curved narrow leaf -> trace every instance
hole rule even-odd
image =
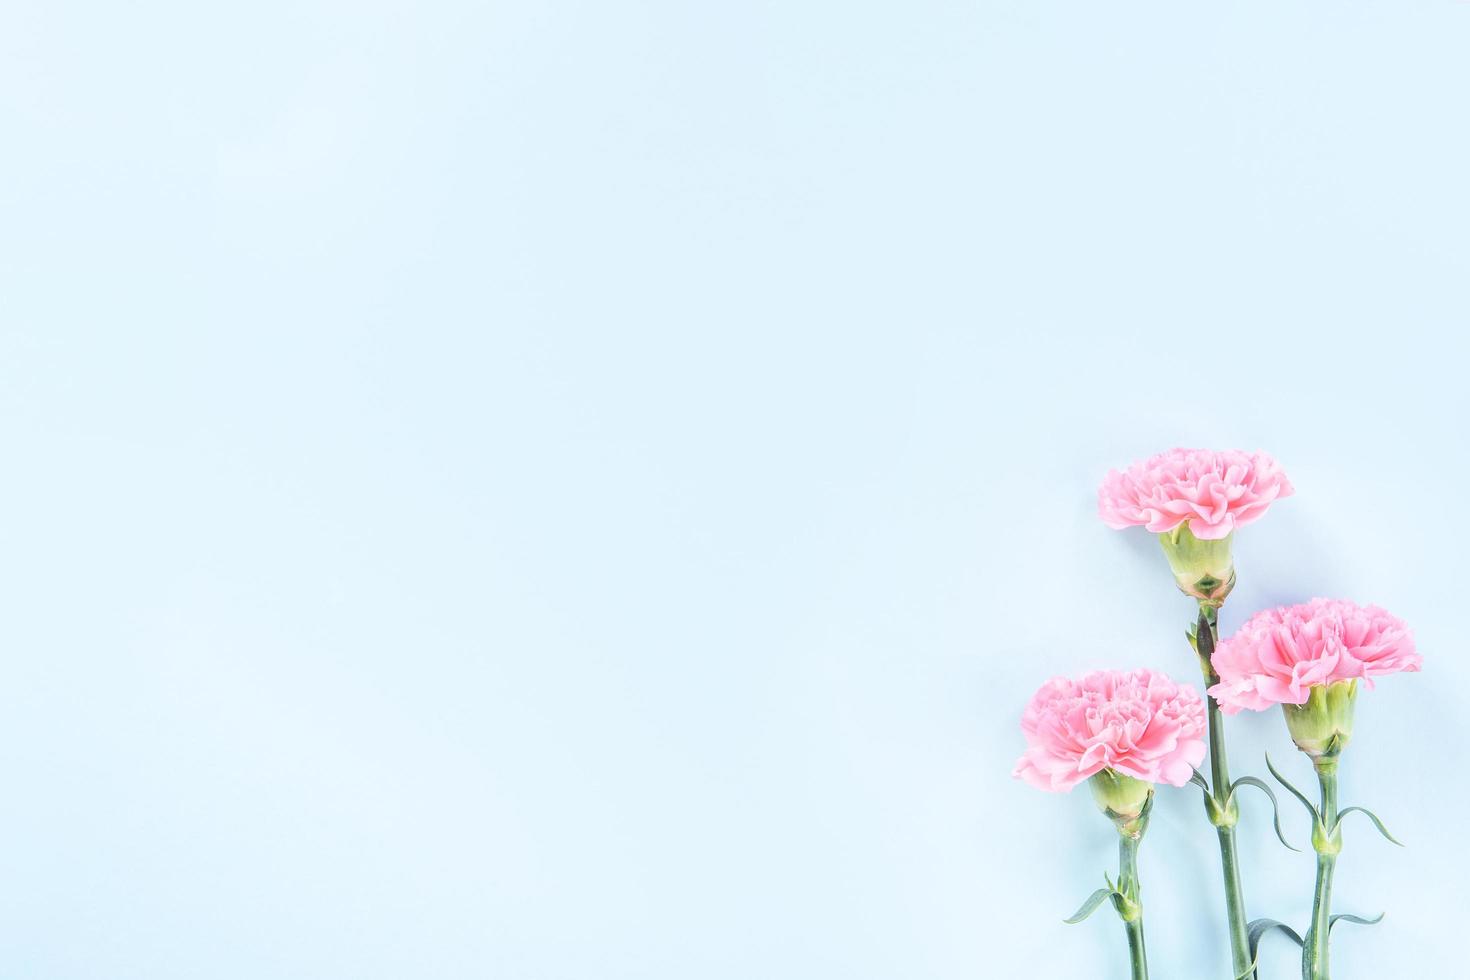
[[[1337,826],[1340,827],[1343,817],[1347,814],[1354,811],[1363,813],[1370,819],[1381,834],[1389,841],[1399,846],[1404,846],[1401,842],[1394,838],[1377,816],[1366,808],[1358,806],[1350,806],[1339,811],[1337,819]]]
[[[1231,789],[1229,798],[1233,798],[1236,791],[1240,786],[1244,785],[1257,787],[1267,795],[1272,804],[1274,828],[1278,838],[1284,846],[1293,851],[1300,851],[1287,841],[1281,827],[1278,801],[1269,785],[1256,777],[1246,776],[1236,780]],[[1257,920],[1261,921],[1274,921],[1272,920]]]
[[[1268,769],[1275,779],[1292,793],[1306,808],[1315,822],[1320,822],[1320,816],[1317,809],[1304,794],[1303,794],[1287,780],[1276,770],[1269,757],[1269,753],[1265,753],[1265,758]]]
[[[1202,608],[1196,626],[1197,653],[1202,659],[1209,661],[1212,657],[1215,647],[1213,632],[1211,625],[1205,613]]]
[[[1266,933],[1274,929],[1282,931],[1299,946],[1303,946],[1303,940],[1295,931],[1285,924],[1273,919],[1262,918],[1250,921],[1248,928],[1248,937],[1251,960],[1249,967],[1235,978],[1235,980],[1249,980],[1255,973],[1258,965],[1260,941]]]
[[[1261,940],[1268,931],[1279,930],[1287,936],[1299,947],[1303,945],[1304,940],[1296,931],[1289,926],[1277,920],[1266,918],[1258,918],[1250,922],[1248,926],[1248,936],[1250,947],[1253,952],[1257,949]]]
[[[1115,891],[1111,888],[1100,888],[1093,892],[1073,916],[1064,920],[1065,924],[1077,924],[1089,917],[1098,907],[1104,901]]]
[[[1374,925],[1381,921],[1384,917],[1384,913],[1379,913],[1377,916],[1370,918],[1361,917],[1356,915],[1348,914],[1340,914],[1332,915],[1329,921],[1329,935],[1332,928],[1340,919],[1354,924],[1367,925]]]
[[[1213,823],[1217,806],[1207,781],[1198,769],[1193,769],[1189,782],[1198,786],[1202,792],[1202,798],[1207,814]]]
[[[1207,781],[1201,772],[1196,767],[1192,772],[1189,782],[1199,786],[1207,795],[1210,793],[1210,787]]]

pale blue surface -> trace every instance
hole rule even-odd
[[[1354,826],[1339,870],[1339,908],[1389,917],[1338,937],[1337,979],[1461,975],[1465,790],[1439,778],[1463,756],[1465,504],[1470,7],[1462,3],[577,3],[8,5],[0,15],[0,430],[6,463],[0,704],[0,976],[38,980],[493,978],[500,980],[888,980],[1124,976],[1118,923],[1060,924],[1114,862],[1109,829],[1083,796],[1049,797],[1010,780],[1021,704],[1049,674],[1139,663],[1193,676],[1182,633],[1190,614],[1147,535],[1102,528],[1091,496],[1106,468],[1177,443],[1266,448],[1283,460],[1300,492],[1238,538],[1241,585],[1223,617],[1229,630],[1256,606],[1324,593],[1380,602],[1417,626],[1427,670],[1367,694],[1343,777],[1343,802],[1371,805],[1410,846],[1401,852]],[[1191,794],[1163,797],[1143,857],[1156,977],[1225,976],[1214,843]],[[1305,921],[1311,857],[1281,851],[1252,799],[1242,840],[1250,911]],[[1233,726],[1236,770],[1260,774],[1264,747],[1305,778],[1275,716]],[[1292,952],[1273,945],[1268,980],[1296,976]]]

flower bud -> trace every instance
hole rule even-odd
[[[1324,759],[1335,759],[1346,745],[1352,735],[1353,713],[1358,685],[1357,679],[1351,679],[1311,687],[1307,703],[1300,705],[1282,704],[1288,728],[1295,744],[1316,763]]]
[[[1232,553],[1233,531],[1221,538],[1208,540],[1198,538],[1190,531],[1187,523],[1182,523],[1173,530],[1159,534],[1159,539],[1180,590],[1202,603],[1219,608],[1235,584]]]
[[[1116,825],[1120,833],[1130,836],[1141,835],[1151,808],[1154,791],[1153,784],[1127,775],[1109,768],[1099,771],[1088,780],[1093,796],[1099,807]]]

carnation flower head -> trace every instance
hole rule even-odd
[[[1150,784],[1161,782],[1183,786],[1206,755],[1204,701],[1194,689],[1178,684],[1163,674],[1146,670],[1093,672],[1078,679],[1058,677],[1041,686],[1023,713],[1021,724],[1028,746],[1013,774],[1041,789],[1064,792],[1106,769]]]
[[[1110,470],[1098,491],[1099,513],[1104,523],[1116,530],[1139,524],[1156,533],[1172,532],[1182,524],[1200,541],[1218,540],[1261,517],[1275,500],[1292,495],[1293,487],[1278,463],[1265,452],[1219,451],[1181,448],[1162,453],[1133,464],[1124,471]]]
[[[1361,606],[1345,600],[1317,598],[1306,603],[1259,612],[1214,650],[1211,663],[1220,680],[1208,690],[1227,714],[1245,709],[1262,710],[1274,704],[1306,705],[1314,688],[1361,679],[1370,687],[1372,677],[1403,671],[1419,671],[1422,659],[1415,649],[1412,630],[1401,620],[1375,605]]]

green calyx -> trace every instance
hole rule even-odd
[[[1299,705],[1284,704],[1283,710],[1289,731],[1295,744],[1310,757],[1319,769],[1328,765],[1335,766],[1335,760],[1351,739],[1353,723],[1353,712],[1359,682],[1355,679],[1313,687],[1305,704]]]
[[[1159,535],[1160,542],[1180,590],[1207,606],[1218,608],[1229,594],[1235,583],[1232,552],[1233,531],[1222,538],[1214,540],[1201,540],[1190,531],[1187,522],[1170,531]]]
[[[1121,835],[1135,839],[1140,838],[1145,830],[1154,795],[1154,785],[1111,769],[1104,769],[1090,778],[1089,783],[1093,796],[1099,807],[1114,823]]]

